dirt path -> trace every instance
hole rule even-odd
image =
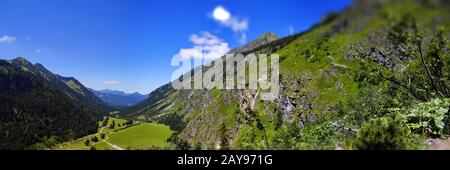
[[[103,131],[104,127],[102,127],[99,132],[98,132],[94,135],[97,135],[101,133]]]
[[[427,149],[428,150],[450,150],[450,138],[449,138],[445,140],[441,139],[430,139],[426,141],[428,146]]]
[[[108,137],[106,133],[105,135],[105,139],[101,140],[106,143],[113,148],[117,150],[126,150],[123,148],[118,146],[107,141]],[[99,132],[94,135],[96,136],[98,135],[103,131],[104,127],[102,127]]]
[[[117,150],[125,150],[125,149],[116,145],[111,143],[106,140],[104,140],[102,141],[108,144],[108,145]]]

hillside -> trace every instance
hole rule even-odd
[[[256,48],[274,41],[279,39],[280,37],[274,33],[270,32],[262,35],[256,39],[248,43],[241,47],[235,48],[229,51],[228,53],[235,54],[243,53],[244,52],[253,50]]]
[[[92,89],[88,89],[92,92],[99,98],[104,102],[110,106],[117,109],[124,109],[130,107],[139,103],[148,98],[148,95],[143,95],[137,92],[129,94],[121,91],[105,89],[106,90],[101,90],[97,91]]]
[[[84,105],[94,113],[101,114],[105,114],[112,110],[112,108],[108,106],[101,100],[92,92],[73,77],[64,77],[53,73],[48,70],[43,66],[38,63],[33,66],[29,66],[30,70],[35,73],[43,77],[47,80],[52,84],[78,102]],[[26,60],[20,58],[18,60]]]
[[[421,138],[444,137],[450,135],[448,125],[449,119],[448,102],[446,98],[450,97],[450,62],[448,48],[450,21],[448,1],[401,0],[397,1],[379,0],[361,0],[345,11],[338,14],[331,14],[309,30],[299,34],[255,45],[249,45],[233,50],[243,53],[276,53],[280,55],[280,72],[281,92],[275,101],[265,101],[259,100],[261,93],[257,90],[174,90],[169,83],[152,92],[147,100],[125,111],[122,115],[144,121],[156,121],[170,125],[173,130],[178,131],[171,139],[182,149],[194,148],[213,149],[333,149],[337,148],[352,149],[403,149],[423,147]],[[427,110],[438,117],[431,122],[424,114],[414,112],[418,109]]]
[[[87,103],[98,100],[89,97],[90,93],[85,93],[85,88],[79,82],[72,78],[65,78],[55,75],[48,71],[41,65],[33,65],[24,58],[18,58],[13,60],[0,60],[0,121],[1,125],[0,132],[0,149],[40,149],[48,147],[58,142],[77,138],[97,131],[97,116],[103,112],[95,112],[104,108],[97,109],[95,105],[90,104],[87,107]],[[77,89],[76,92],[66,84],[66,82]],[[84,97],[93,99],[89,101],[83,101]],[[92,103],[101,105],[103,103]],[[81,95],[74,95],[79,93]]]

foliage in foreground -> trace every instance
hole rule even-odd
[[[410,109],[391,109],[391,112],[385,116],[373,119],[364,125],[357,134],[353,142],[353,146],[358,149],[373,149],[377,150],[384,149],[382,150],[401,149],[415,149],[420,148],[419,136],[426,137],[444,137],[450,134],[445,129],[449,129],[449,104],[448,99],[440,100],[442,99],[434,99],[429,102],[420,103]]]
[[[400,121],[390,117],[382,117],[371,120],[363,126],[357,134],[353,142],[353,146],[355,149],[372,150],[382,150],[405,149],[416,149],[418,144],[413,142],[418,141],[414,139],[417,138],[405,124]]]
[[[448,129],[450,125],[448,124],[449,120],[449,103],[448,99],[434,99],[429,102],[420,103],[415,107],[400,114],[403,122],[414,132],[432,137],[444,137],[449,134]],[[399,109],[398,112],[402,112]]]

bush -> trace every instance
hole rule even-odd
[[[331,146],[332,147],[327,149],[334,149],[334,145],[332,145],[332,137],[336,135],[330,123],[321,123],[323,124],[313,125],[309,125],[304,127],[300,129],[300,141],[305,143],[314,144],[318,146],[312,148],[320,147],[324,147],[326,148]]]
[[[273,143],[275,148],[288,149],[324,149],[328,150],[335,149],[349,134],[344,130],[334,125],[335,124],[340,124],[336,122],[333,123],[329,122],[322,122],[324,123],[310,124],[302,127],[298,127],[297,124],[288,125],[288,127],[282,129],[276,133]]]
[[[428,102],[421,103],[411,109],[406,111],[404,114],[400,114],[405,122],[407,123],[408,127],[415,132],[429,136],[434,137],[442,137],[448,134],[446,129],[449,125],[445,123],[449,121],[449,114],[448,116],[449,104],[448,99],[434,99]]]
[[[371,120],[363,126],[357,134],[353,141],[353,145],[356,149],[369,150],[393,150],[414,149],[419,146],[416,142],[416,137],[407,126],[400,121],[395,119],[391,117],[379,117]]]
[[[91,141],[94,142],[99,142],[98,138],[96,137],[98,136],[95,136],[91,138]]]
[[[90,140],[88,139],[86,139],[84,143],[87,147],[88,146],[90,145]]]

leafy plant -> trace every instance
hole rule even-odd
[[[376,118],[371,120],[363,126],[357,134],[353,142],[353,147],[357,149],[370,150],[382,150],[415,149],[419,146],[416,142],[416,137],[406,125],[401,121],[390,116],[383,116],[385,117]]]
[[[441,99],[437,98],[439,99],[434,99],[428,102],[418,104],[417,106],[411,109],[406,111],[406,113],[400,115],[409,128],[416,132],[428,135],[435,137],[440,137],[444,135],[444,129],[446,125],[445,123],[449,117],[448,113],[449,103],[449,99]]]
[[[335,126],[334,123],[328,122],[322,122],[324,123],[311,124],[300,128],[295,124],[289,125],[281,130],[274,139],[274,144],[277,148],[304,149],[335,149],[337,144],[345,139],[347,134],[343,131]]]

